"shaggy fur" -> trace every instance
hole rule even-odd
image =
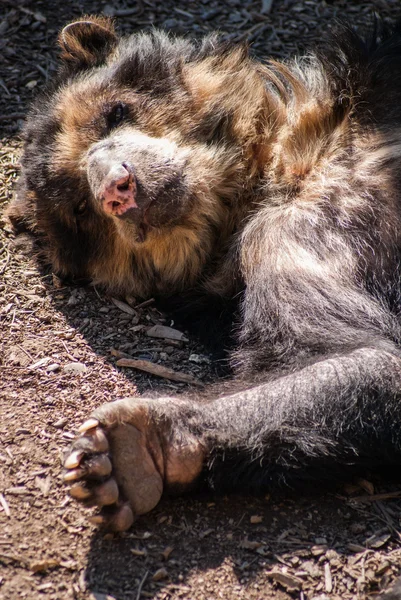
[[[238,299],[240,319],[232,362],[235,372],[253,385],[204,405],[183,403],[177,427],[190,429],[209,450],[205,476],[210,484],[221,488],[242,485],[263,486],[286,479],[325,473],[332,476],[337,467],[399,463],[401,456],[400,254],[401,228],[401,28],[389,33],[377,28],[369,39],[362,39],[344,25],[326,50],[288,63],[260,63],[250,58],[245,48],[228,48],[211,36],[198,45],[157,32],[118,39],[109,20],[91,17],[66,27],[60,37],[63,65],[58,79],[32,109],[26,126],[21,189],[9,215],[43,238],[54,270],[63,276],[87,277],[116,294],[177,296],[185,308],[188,297],[204,299],[223,308]],[[133,164],[138,207],[126,219],[104,213],[100,190],[111,164]],[[164,403],[154,410],[163,418]]]

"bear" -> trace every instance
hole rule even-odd
[[[206,327],[219,331],[219,322],[229,321],[231,382],[202,396],[118,399],[99,407],[83,424],[64,465],[71,495],[85,506],[97,506],[100,510],[93,521],[115,532],[128,529],[136,517],[153,509],[163,494],[181,493],[194,489],[263,491],[278,485],[300,486],[310,479],[333,481],[367,469],[401,464],[401,26],[388,30],[379,22],[372,33],[362,37],[347,25],[338,26],[326,47],[288,61],[257,61],[245,45],[231,46],[213,35],[196,42],[157,31],[118,37],[111,20],[102,16],[86,16],[66,26],[60,33],[61,60],[59,74],[31,108],[25,127],[21,177],[18,192],[9,212],[10,220],[36,235],[54,272],[64,278],[87,279],[115,294],[171,300],[183,314],[197,313]]]

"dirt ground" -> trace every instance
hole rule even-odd
[[[0,237],[0,600],[44,598],[58,600],[220,599],[335,600],[377,598],[391,586],[401,571],[401,482],[373,476],[357,482],[346,482],[336,490],[325,490],[314,484],[300,495],[289,492],[260,498],[199,496],[164,500],[151,514],[138,520],[129,532],[121,535],[98,533],[87,519],[91,511],[83,511],[69,498],[60,480],[61,458],[77,428],[93,407],[119,397],[141,393],[185,393],[188,386],[117,367],[111,348],[192,374],[206,382],[214,377],[208,356],[194,339],[188,342],[153,339],[146,334],[152,325],[172,323],[151,304],[129,310],[94,288],[66,288],[50,274],[37,270],[27,238],[14,238],[3,218]],[[63,24],[81,14],[104,11],[115,16],[120,31],[127,32],[156,25],[177,33],[199,35],[218,28],[225,37],[235,41],[249,39],[257,55],[286,56],[324,38],[333,17],[347,18],[358,27],[367,22],[375,9],[389,19],[401,17],[400,1],[238,0],[215,1],[149,0],[120,2],[0,0],[0,211],[11,198],[18,175],[21,146],[20,132],[27,105],[56,69],[56,33]],[[396,591],[390,598],[401,598]]]

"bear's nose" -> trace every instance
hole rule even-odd
[[[137,189],[136,182],[132,167],[127,163],[121,163],[111,167],[104,179],[102,183],[102,190],[101,194],[102,200],[102,206],[105,213],[112,215],[119,216],[123,215],[126,211],[132,208],[138,208],[136,201],[136,193]]]

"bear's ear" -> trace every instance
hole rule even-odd
[[[61,57],[67,67],[72,70],[86,69],[104,63],[108,56],[117,44],[117,38],[112,20],[106,17],[99,16],[84,17],[78,21],[71,23],[64,28],[59,35],[59,43],[62,49]]]

